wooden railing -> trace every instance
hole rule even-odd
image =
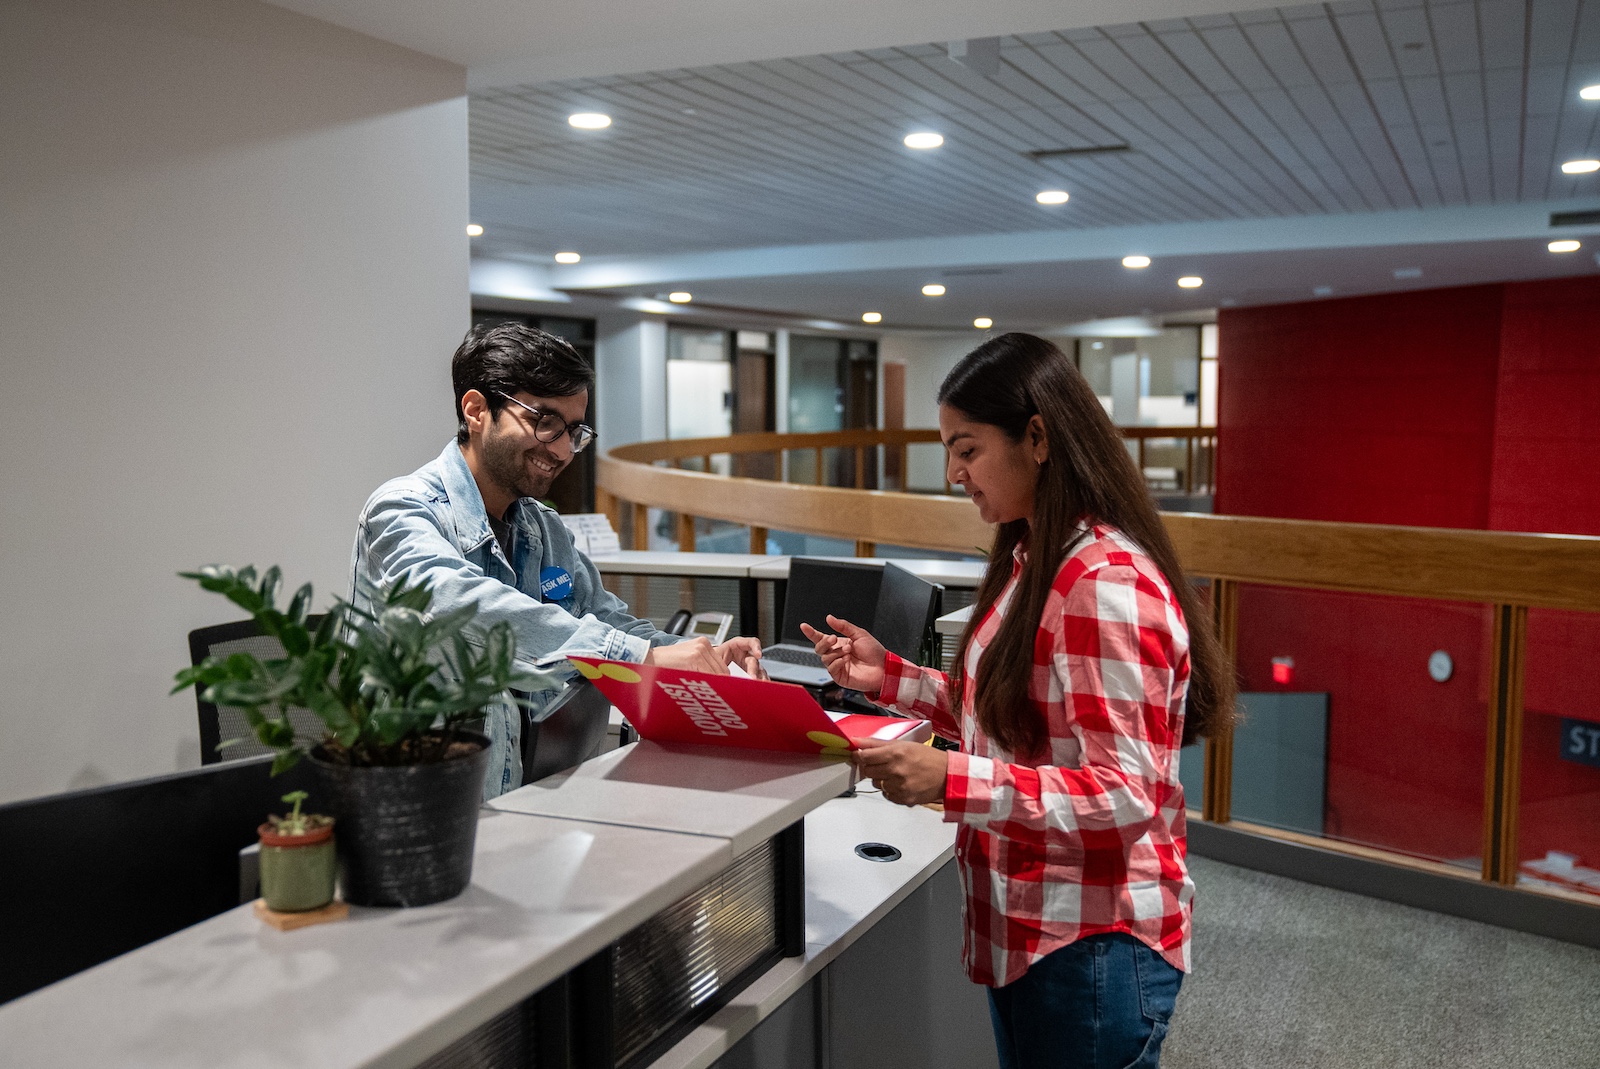
[[[866,488],[869,472],[896,471],[902,487],[909,469],[908,448],[918,444],[940,444],[934,429],[899,430],[858,430],[820,433],[752,433],[710,438],[651,441],[616,447],[597,460],[597,505],[622,530],[620,501],[664,509],[679,515],[679,545],[694,548],[693,516],[752,524],[751,544],[759,553],[768,527],[857,541],[866,546],[881,542],[969,553],[988,538],[962,494],[941,501],[938,494],[868,491],[881,496],[865,498],[855,495]],[[1139,467],[1144,470],[1150,442],[1171,440],[1185,459],[1174,489],[1187,493],[1210,492],[1215,475],[1216,428],[1123,428],[1124,436],[1135,443]],[[843,491],[848,497],[797,495],[793,490],[806,485],[781,478],[792,467],[795,454],[805,454],[811,469],[810,489]],[[713,457],[732,456],[734,472],[751,469],[755,458],[765,459],[769,478],[713,476]],[[827,486],[828,453],[846,450],[849,487]],[[647,533],[642,522],[633,526],[635,548],[647,548]],[[906,543],[887,535],[893,531],[912,532],[914,540]],[[753,523],[751,515],[771,516],[771,522]],[[941,492],[951,495],[951,485],[943,480],[941,463]]]
[[[1218,634],[1230,657],[1237,657],[1239,587],[1244,584],[1480,603],[1491,608],[1482,880],[1514,885],[1518,866],[1517,839],[1528,609],[1537,608],[1600,613],[1600,538],[1174,513],[1162,514],[1188,575],[1208,582]],[[764,552],[769,528],[851,540],[859,555],[870,555],[879,543],[970,553],[985,551],[993,534],[965,497],[822,486],[708,474],[713,455],[852,448],[860,473],[865,450],[938,440],[928,431],[851,431],[820,435],[740,435],[721,438],[640,443],[614,449],[598,460],[597,479],[601,506],[620,531],[623,509],[630,508],[636,548],[646,548],[646,509],[653,507],[678,513],[680,549],[694,547],[694,516],[749,525],[751,552]],[[1231,820],[1232,736],[1227,733],[1206,741],[1203,817],[1210,822]],[[1316,844],[1444,874],[1457,870],[1392,852],[1317,838]],[[1250,832],[1304,841],[1307,837],[1251,825]],[[700,458],[701,472],[671,467],[691,458]],[[1137,435],[1174,437],[1171,429],[1138,429]]]

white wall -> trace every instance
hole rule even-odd
[[[596,317],[597,449],[607,450],[618,445],[667,438],[667,324],[661,317],[620,314]]]
[[[193,766],[199,759],[193,692],[168,697],[172,673],[188,662],[187,631],[241,615],[173,574],[206,562],[282,564],[291,580],[316,582],[319,607],[345,587],[354,516],[369,491],[435,455],[453,430],[447,359],[468,324],[466,112],[463,69],[252,0],[13,0],[4,4],[0,42],[0,499],[0,801]]]
[[[906,364],[905,424],[907,428],[936,428],[938,424],[937,390],[944,378],[960,359],[983,342],[988,335],[976,330],[957,334],[907,334],[885,333],[879,341],[880,362],[897,362]],[[940,491],[943,487],[944,461],[942,448],[935,445],[914,445],[908,449],[908,488]]]

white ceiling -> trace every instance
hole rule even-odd
[[[908,326],[955,325],[974,313],[1041,325],[1076,316],[1297,299],[1324,285],[1342,293],[1416,287],[1391,269],[1426,262],[1428,285],[1595,271],[1592,250],[1556,258],[1543,249],[1548,237],[1600,234],[1600,226],[1548,234],[1548,210],[1600,208],[1600,175],[1562,176],[1562,160],[1600,154],[1600,103],[1579,100],[1578,87],[1600,81],[1600,0],[1355,0],[1275,9],[1242,1],[1047,2],[864,4],[830,0],[758,5],[721,0],[665,5],[468,0],[446,7],[422,0],[280,0],[288,7],[469,66],[473,216],[488,232],[474,242],[475,263],[519,266],[518,295],[555,290],[647,294],[689,287],[700,301],[852,320],[867,305]],[[987,77],[949,59],[943,40],[1002,34],[1000,71]],[[1004,272],[953,277],[949,298],[924,301],[914,288],[950,269]],[[1112,247],[1163,255],[1147,274],[1126,278]],[[607,131],[576,132],[564,120],[574,110],[606,110],[615,120]],[[1372,212],[1394,235],[1343,242],[1338,232]],[[921,154],[900,145],[905,132],[923,127],[945,134],[945,147]],[[1035,159],[1033,151],[1127,143],[1129,151]],[[1179,260],[1209,280],[1200,292],[1174,289]],[[1040,188],[1067,188],[1072,201],[1050,209],[1033,203]],[[580,268],[553,268],[548,256],[561,248],[584,252]]]
[[[966,0],[757,0],[541,0],[451,0],[270,0],[278,6],[460,64],[468,69],[469,85],[479,88],[891,46],[914,40],[943,41],[1013,33],[1197,15],[1264,5],[1258,0],[991,0],[979,4]]]
[[[1596,178],[1562,176],[1558,163],[1593,147],[1600,104],[1578,100],[1575,83],[1586,71],[1600,81],[1600,4],[1537,0],[1527,52],[1527,107],[1523,107],[1524,5],[1519,2],[1348,2],[1004,38],[1000,74],[986,78],[949,59],[941,46],[923,45],[483,91],[471,99],[474,216],[493,232],[481,249],[643,255],[699,249],[1144,224],[1492,204],[1572,196],[1595,186]],[[576,132],[564,120],[574,110],[606,110],[616,122],[605,132]],[[1126,143],[1128,152],[1035,160],[1030,151]],[[947,144],[931,153],[905,149],[900,138],[917,127],[942,131]],[[1070,191],[1069,205],[1043,209],[1032,198],[1043,187]]]

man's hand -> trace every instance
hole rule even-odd
[[[818,631],[805,622],[800,625],[804,636],[813,642],[816,651],[833,681],[845,688],[857,690],[869,695],[876,695],[883,687],[886,650],[869,632],[847,621],[828,614],[826,621],[838,634],[830,635]]]
[[[924,744],[867,738],[856,740],[861,749],[854,752],[853,759],[861,773],[881,789],[885,798],[898,804],[915,805],[938,801],[944,798],[948,766],[947,752]]]
[[[745,636],[730,639],[715,647],[715,651],[725,665],[736,664],[754,678],[761,679],[767,678],[760,665],[762,651],[759,639],[755,637]]]
[[[652,647],[648,652],[643,663],[656,666],[724,675],[728,674],[725,663],[706,637],[696,637],[671,645]]]

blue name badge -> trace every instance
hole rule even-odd
[[[572,576],[565,570],[555,565],[542,570],[540,574],[540,590],[542,598],[546,601],[561,601],[571,596],[573,588]]]

